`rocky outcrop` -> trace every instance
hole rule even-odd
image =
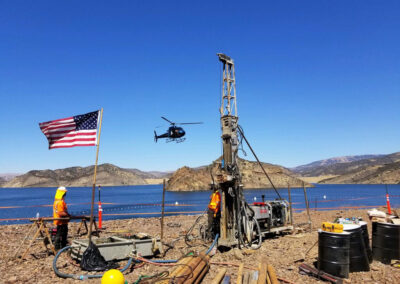
[[[76,187],[85,186],[92,186],[93,182],[94,166],[90,166],[88,167],[73,167],[64,169],[50,170],[34,170],[22,175],[16,177],[10,181],[4,183],[2,187],[43,187],[72,186]],[[98,166],[97,170],[96,183],[104,186],[133,185],[140,185],[147,184],[145,180],[131,171],[126,169],[120,168],[111,164],[103,164]]]
[[[212,180],[210,172],[215,176],[216,173],[219,166],[216,161],[212,164],[207,166],[196,168],[183,167],[177,170],[170,178],[167,185],[167,190],[174,191],[186,191],[207,190]],[[242,182],[245,189],[264,188],[273,188],[264,174],[261,168],[257,162],[253,162],[241,159],[238,162],[242,178]],[[283,167],[266,163],[263,163],[264,168],[270,177],[275,186],[279,188],[286,188],[289,184],[293,187],[297,187],[302,186],[303,181],[293,176],[293,173]],[[313,186],[311,184],[305,183],[309,186]]]
[[[319,183],[332,184],[400,184],[400,162],[396,162],[382,165],[374,165],[362,168],[355,171],[332,178],[326,179],[319,182]]]

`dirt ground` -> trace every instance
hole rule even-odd
[[[317,260],[318,252],[318,245],[312,246],[319,240],[317,231],[323,221],[333,221],[337,216],[348,217],[361,217],[367,221],[367,210],[347,210],[345,211],[311,211],[311,217],[313,224],[313,229],[311,233],[299,232],[295,234],[278,235],[264,239],[261,247],[257,250],[246,250],[238,251],[234,249],[223,252],[218,251],[211,259],[212,263],[209,272],[201,283],[210,283],[221,267],[227,268],[227,274],[231,275],[231,283],[236,283],[238,267],[221,263],[227,263],[237,265],[244,263],[246,267],[245,271],[252,267],[257,268],[261,260],[265,259],[275,268],[278,277],[286,280],[290,283],[323,283],[321,281],[309,276],[300,274],[298,266],[303,262],[312,265]],[[25,236],[30,225],[14,225],[0,226],[0,283],[78,283],[79,280],[59,278],[54,272],[52,266],[54,256],[47,254],[40,240],[35,242],[25,260],[18,259],[13,257]],[[172,248],[165,252],[165,256],[156,259],[178,259],[189,252],[193,251],[198,253],[207,250],[207,246],[198,240],[196,246],[190,247],[186,244],[183,237],[199,215],[193,216],[181,216],[165,217],[164,222],[164,243],[174,244]],[[103,222],[104,231],[101,236],[132,234],[142,232],[154,236],[160,235],[160,218],[138,218]],[[400,269],[374,261],[369,272],[350,273],[347,283],[400,283]],[[125,271],[125,278],[129,283],[133,283],[142,275],[150,275],[170,269],[170,266],[158,266],[151,264],[140,264]],[[79,275],[86,274],[63,252],[56,264],[60,272]],[[306,212],[294,214],[294,224],[307,222],[307,216]],[[71,242],[74,237],[79,223],[69,223],[69,236]],[[88,279],[87,282],[100,283],[100,279]],[[26,249],[27,244],[21,248],[19,255]],[[367,222],[370,235],[371,233],[371,223]],[[128,262],[124,261],[120,263],[121,268]],[[306,258],[305,253],[311,248]],[[197,233],[197,228],[193,231]]]

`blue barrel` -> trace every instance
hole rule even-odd
[[[370,271],[370,269],[368,256],[365,242],[364,240],[363,231],[360,225],[356,224],[343,224],[343,231],[350,233],[350,272]]]
[[[392,260],[400,260],[400,225],[388,223],[372,222],[372,243],[373,259],[381,262],[386,264],[390,264]]]
[[[343,278],[348,278],[349,273],[350,257],[350,238],[351,234],[346,232],[340,233],[324,232],[326,231],[319,230],[318,247],[319,245],[318,256],[318,268],[323,271],[332,275]]]

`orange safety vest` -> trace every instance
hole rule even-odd
[[[213,213],[216,214],[219,210],[220,208],[221,196],[219,192],[214,192],[211,196],[211,200],[208,206],[209,209],[215,212]]]
[[[53,218],[64,218],[59,215],[59,212],[62,212],[67,211],[67,206],[64,200],[57,199],[54,201],[53,208]],[[55,225],[59,225],[68,224],[68,220],[54,220],[53,222]]]

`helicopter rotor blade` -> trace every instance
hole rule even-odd
[[[165,120],[171,124],[175,124],[175,123],[171,121],[164,117],[160,117]]]
[[[190,123],[176,123],[177,125],[181,125],[196,124],[203,124],[203,122],[192,122]]]

